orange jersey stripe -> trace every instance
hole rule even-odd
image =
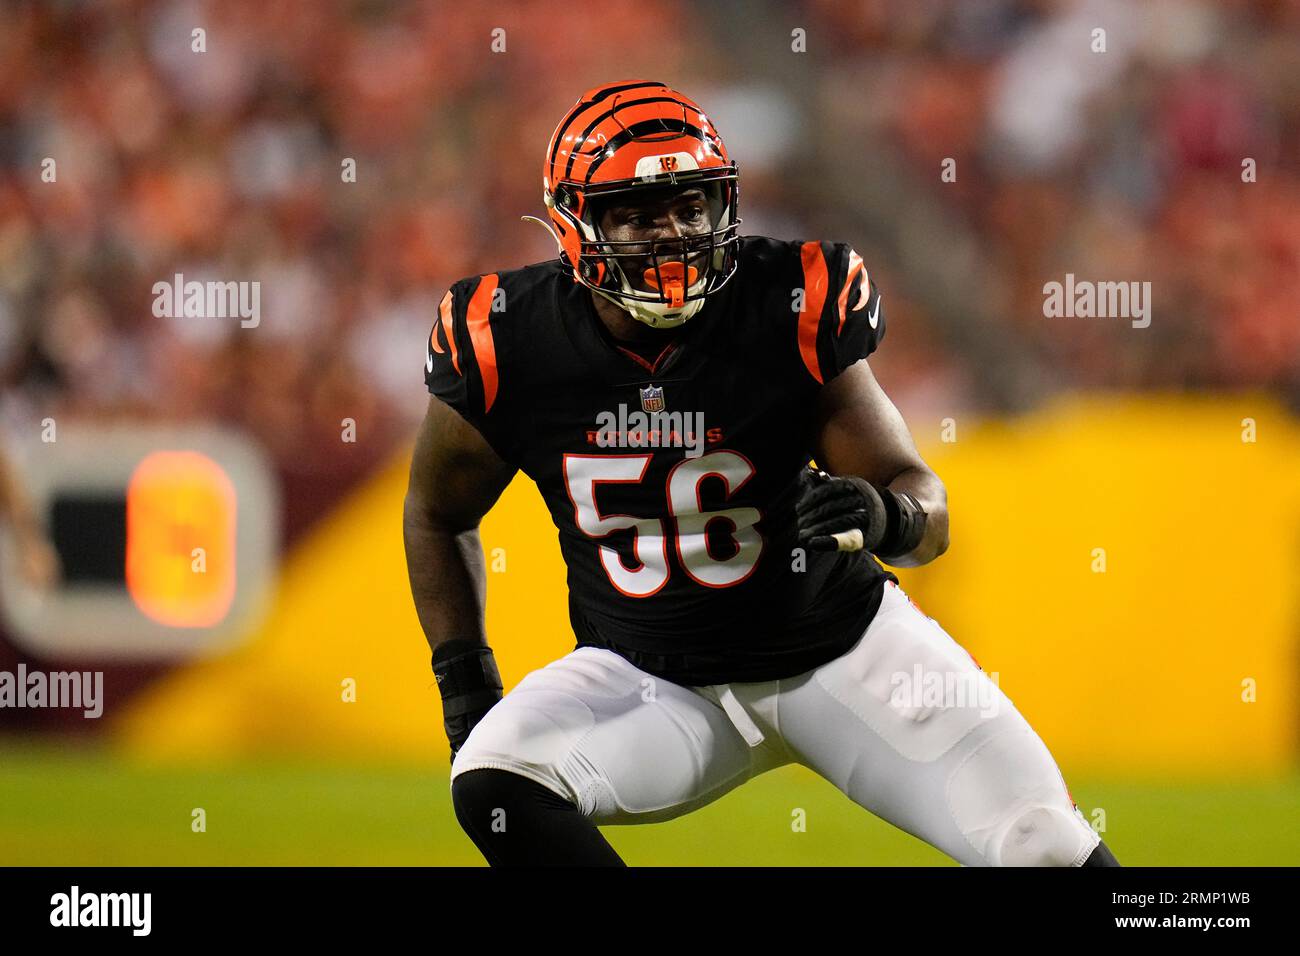
[[[445,316],[451,307],[452,299],[452,293],[448,291],[441,302],[439,308],[440,316],[443,316],[444,324],[446,321]],[[432,351],[442,355],[444,351],[437,342],[437,326],[436,323],[430,337],[430,347]]]
[[[445,296],[440,305],[441,324],[451,352],[453,366],[458,375],[462,374],[459,366],[458,357],[454,334],[454,321],[452,311],[452,295],[450,290]],[[435,350],[441,353],[441,349],[437,348],[436,341],[436,329],[435,334],[431,339]]]
[[[848,298],[852,289],[856,287],[862,288],[865,294],[854,307],[854,312],[864,306],[870,295],[867,274],[862,259],[856,252],[851,250],[847,278],[838,298],[838,306],[839,322],[837,330],[837,335],[841,332],[846,316]],[[861,278],[857,281],[858,277],[861,272]]]
[[[495,291],[498,286],[499,278],[497,274],[489,274],[481,280],[469,304],[467,314],[467,324],[483,385],[485,412],[489,411],[497,393],[498,377],[494,343],[490,323],[490,312]]]
[[[822,311],[826,299],[828,282],[827,265],[819,242],[812,241],[803,244],[801,254],[805,294],[798,327],[798,341],[800,353],[806,367],[818,383],[823,383],[817,355],[817,334]]]

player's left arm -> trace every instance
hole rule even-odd
[[[887,563],[901,568],[926,564],[945,552],[949,544],[947,498],[944,484],[922,458],[900,413],[878,383],[865,358],[848,367],[819,391],[813,449],[819,466],[834,476],[856,476],[875,486],[912,496],[924,512],[924,532],[918,544],[904,554],[887,556]]]

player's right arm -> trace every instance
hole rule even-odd
[[[497,284],[497,275],[457,282],[443,299],[425,350],[425,381],[432,396],[416,442],[404,506],[404,540],[410,583],[420,623],[432,652],[432,664],[442,698],[445,727],[454,755],[475,725],[502,696],[502,683],[485,634],[486,573],[478,524],[512,479],[517,466],[508,460],[513,421],[501,402],[495,320],[489,307]]]
[[[480,521],[508,485],[516,469],[502,460],[474,427],[439,399],[432,396],[415,447],[404,504],[403,533],[409,580],[420,624],[432,651],[432,662],[443,703],[444,723],[453,756],[478,722],[501,697],[502,685],[485,633],[486,570],[479,532]]]
[[[409,578],[419,620],[432,651],[448,640],[470,640],[486,645],[484,622],[486,575],[478,525],[517,471],[501,459],[474,427],[438,398],[431,397],[415,446],[404,505],[404,539]]]

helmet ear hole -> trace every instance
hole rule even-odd
[[[602,261],[594,261],[590,259],[581,259],[580,271],[583,278],[594,285],[598,286],[602,285],[605,277],[605,263]]]

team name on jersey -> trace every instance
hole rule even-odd
[[[707,444],[715,444],[723,440],[721,428],[706,429],[703,412],[660,411],[650,412],[631,410],[628,405],[620,403],[616,411],[604,411],[597,414],[594,429],[587,430],[587,442],[603,448],[619,447],[646,448],[683,448],[688,459],[702,456]]]

